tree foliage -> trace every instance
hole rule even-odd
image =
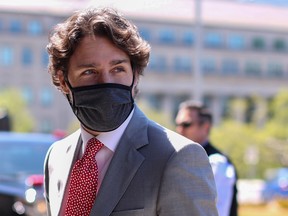
[[[270,110],[270,117],[266,125],[265,129],[267,134],[269,138],[267,142],[268,147],[274,154],[274,156],[282,166],[288,167],[288,90],[282,90],[277,95],[271,103]]]
[[[0,107],[6,109],[7,109],[10,118],[11,128],[12,131],[21,132],[29,132],[33,131],[34,122],[33,118],[28,109],[27,105],[21,95],[20,91],[16,89],[5,89],[7,90],[0,91]]]
[[[237,169],[240,178],[265,178],[265,173],[267,169],[284,166],[288,166],[288,94],[288,90],[282,90],[274,97],[269,105],[265,103],[264,99],[260,97],[253,97],[254,108],[252,111],[252,117],[250,122],[243,121],[243,116],[247,110],[246,100],[242,99],[234,99],[229,106],[230,114],[221,124],[212,130],[211,138],[215,144],[231,158]]]
[[[211,141],[232,160],[236,167],[239,178],[265,178],[266,170],[273,168],[284,166],[288,166],[288,141],[288,90],[283,90],[273,98],[269,104],[266,99],[260,97],[255,95],[248,100],[243,98],[235,98],[228,106],[228,116],[224,119],[220,125],[215,125],[211,132]],[[140,101],[139,106],[148,117],[170,129],[175,130],[175,125],[171,123],[171,119],[160,110],[153,109],[147,104]]]

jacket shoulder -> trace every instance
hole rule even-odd
[[[163,143],[167,148],[167,143],[176,151],[178,151],[188,146],[198,146],[202,149],[201,145],[177,133],[154,122],[153,122],[149,124],[149,126],[148,133],[151,141],[153,142],[153,140],[158,143]]]

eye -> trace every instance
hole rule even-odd
[[[112,72],[115,73],[125,72],[125,68],[123,67],[116,67],[112,69]]]
[[[88,75],[94,74],[97,72],[95,70],[89,69],[90,70],[86,70],[80,74],[85,76]]]

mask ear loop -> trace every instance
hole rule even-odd
[[[73,88],[70,83],[67,76],[64,76],[64,79],[72,93],[72,98],[70,98],[69,94],[66,94],[66,97],[75,114],[77,113],[77,109],[74,103],[75,99],[74,101],[74,95]]]
[[[133,71],[133,75],[132,84],[130,86],[130,95],[132,103],[134,104],[134,100],[132,92],[133,91],[133,87],[135,79],[135,76]]]
[[[70,83],[67,76],[64,76],[64,79],[71,91],[73,90],[73,88]]]

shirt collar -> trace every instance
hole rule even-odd
[[[100,141],[108,148],[112,151],[115,152],[115,150],[119,142],[119,141],[125,130],[132,117],[135,108],[133,108],[133,109],[126,120],[117,128],[115,130],[107,132],[103,132],[98,135],[97,138]],[[81,126],[81,135],[83,142],[82,148],[82,152],[84,152],[87,143],[90,138],[95,137],[89,133]]]

